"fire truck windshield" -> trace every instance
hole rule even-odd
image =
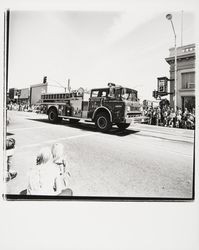
[[[137,101],[137,91],[133,90],[134,89],[123,88],[121,94],[122,100]]]

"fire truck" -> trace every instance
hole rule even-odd
[[[123,130],[129,127],[131,123],[141,122],[142,118],[141,105],[140,105],[136,90],[116,85],[112,83],[109,83],[107,88],[95,88],[91,90],[88,99],[82,87],[77,91],[69,93],[47,93],[41,95],[40,106],[41,110],[48,115],[48,118],[51,123],[55,123],[59,122],[63,119],[68,119],[72,123],[76,123],[81,120],[87,122],[93,122],[98,130],[102,132],[106,132],[111,129],[112,125],[117,125],[119,129]]]

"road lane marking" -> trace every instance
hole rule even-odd
[[[11,132],[23,130],[23,131],[26,130],[37,129],[46,128],[50,126],[51,125],[46,125],[48,126],[33,127],[28,127],[20,128],[12,129],[8,129],[8,132]]]
[[[88,133],[90,134],[84,134],[72,136],[63,138],[64,137],[53,139],[54,140],[43,141],[39,143],[25,145],[23,146],[16,147],[16,150],[20,149],[21,151],[21,149],[34,147],[41,146],[43,144],[49,144],[54,143],[58,141],[70,140],[72,139],[84,137],[89,136],[94,134],[92,133]]]

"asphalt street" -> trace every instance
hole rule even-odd
[[[35,166],[36,156],[39,150],[45,146],[50,146],[57,141],[64,144],[68,168],[71,174],[69,187],[72,189],[75,196],[125,197],[160,198],[192,198],[193,176],[193,161],[194,131],[181,129],[154,126],[139,124],[133,124],[125,131],[119,131],[117,127],[113,127],[109,133],[103,133],[97,132],[93,124],[89,124],[81,123],[73,125],[63,120],[61,124],[50,124],[47,119],[47,115],[33,113],[14,111],[7,111],[10,118],[10,123],[7,129],[7,135],[16,139],[16,147],[12,162],[12,168],[18,172],[17,177],[6,184],[6,190],[7,194],[19,194],[20,191],[27,188],[28,174],[29,170]]]

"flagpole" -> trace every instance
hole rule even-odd
[[[181,12],[181,46],[183,46],[183,9]]]

